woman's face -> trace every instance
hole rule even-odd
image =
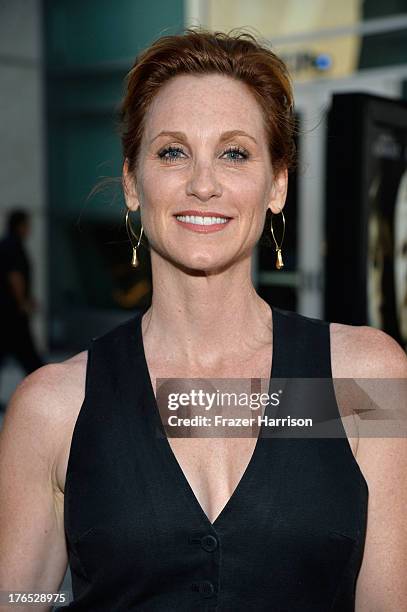
[[[250,255],[262,232],[267,207],[277,214],[284,205],[287,187],[287,172],[283,171],[274,178],[270,158],[261,108],[248,88],[242,82],[218,74],[197,76],[184,75],[173,78],[162,87],[151,103],[147,114],[135,181],[128,176],[126,163],[124,169],[127,206],[134,210],[141,206],[141,219],[154,258],[156,253],[167,260],[186,268],[207,273],[222,269]],[[220,223],[211,217],[225,217],[228,222]],[[211,216],[202,223],[202,215],[209,212]]]

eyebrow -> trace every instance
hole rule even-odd
[[[222,133],[220,140],[222,142],[231,138],[238,135],[247,137],[254,141],[257,145],[256,139],[252,136],[244,131],[236,129],[237,130],[230,130]],[[150,141],[150,145],[154,141],[161,136],[170,136],[175,139],[180,140],[187,140],[185,133],[180,131],[169,131],[163,130]]]

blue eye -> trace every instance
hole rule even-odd
[[[178,156],[171,155],[167,156],[167,153],[171,154],[174,153],[183,153],[182,149],[178,147],[171,147],[171,146],[164,149],[158,154],[159,158],[165,160],[163,161],[170,162],[178,160]]]
[[[248,155],[246,151],[237,147],[232,147],[223,153],[233,154],[235,155],[237,154],[243,157],[238,157],[230,158],[231,161],[236,162],[240,162],[245,161],[248,157]]]
[[[167,162],[173,162],[181,159],[180,155],[185,155],[184,151],[179,147],[175,147],[169,146],[164,149],[158,153],[158,157],[163,160]],[[229,157],[229,161],[234,162],[242,162],[246,160],[249,156],[248,152],[238,147],[231,147],[225,151],[221,156],[228,155]]]

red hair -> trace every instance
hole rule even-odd
[[[122,147],[124,158],[128,159],[130,173],[134,171],[137,167],[146,114],[153,97],[166,82],[173,77],[183,74],[195,75],[215,73],[235,78],[248,86],[262,109],[272,165],[277,172],[285,167],[289,170],[294,166],[295,152],[294,135],[295,123],[292,87],[287,67],[281,59],[249,33],[239,31],[235,33],[211,32],[202,28],[191,27],[185,30],[183,34],[160,37],[138,55],[126,79],[126,93],[120,109]]]

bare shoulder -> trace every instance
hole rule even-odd
[[[19,383],[10,399],[5,418],[33,417],[37,416],[46,418],[50,422],[56,422],[67,416],[66,411],[74,399],[80,397],[85,385],[87,360],[87,351],[83,351],[62,362],[46,364],[27,376]]]
[[[399,443],[393,438],[381,439],[378,435],[371,436],[366,435],[366,427],[370,425],[368,415],[376,398],[384,394],[381,391],[384,387],[376,382],[370,383],[366,379],[407,379],[407,359],[405,351],[391,336],[381,330],[368,326],[356,326],[337,323],[330,323],[332,373],[337,401],[352,449],[362,471],[367,480],[371,482],[373,478],[377,477],[377,463],[371,461],[372,455],[377,455],[379,448],[381,453],[393,455],[394,449]],[[383,400],[379,408],[392,410],[394,405]],[[372,475],[372,469],[376,469],[376,473]],[[379,395],[372,396],[372,392]]]
[[[357,326],[334,323],[330,323],[332,373],[334,378],[405,378],[407,374],[407,357],[405,352],[398,342],[389,335],[381,330],[368,326]]]
[[[352,381],[345,381],[346,392],[342,393],[340,384],[335,386],[335,392],[342,415],[352,413],[356,423],[357,439],[351,441],[355,456],[369,487],[371,498],[389,499],[391,489],[400,491],[407,467],[407,437],[402,435],[395,437],[385,433],[385,427],[379,417],[370,421],[368,415],[373,405],[379,409],[378,416],[383,416],[387,410],[394,415],[394,411],[402,409],[403,397],[407,375],[407,356],[402,347],[390,336],[381,330],[367,326],[355,326],[331,323],[331,354],[333,378],[361,379],[352,386]],[[367,380],[363,390],[363,379],[399,379],[391,385],[391,394],[384,380],[382,384],[374,380],[372,385]],[[371,435],[367,434],[372,424],[378,425],[380,429]],[[404,400],[404,421],[407,416]]]
[[[9,401],[3,423],[1,432],[3,437],[14,437],[17,445],[21,439],[23,431],[36,438],[38,446],[43,449],[45,461],[49,462],[53,484],[56,490],[60,490],[61,480],[60,465],[72,433],[75,422],[83,402],[85,391],[86,372],[88,351],[85,350],[62,362],[46,364],[24,378],[16,388]]]

